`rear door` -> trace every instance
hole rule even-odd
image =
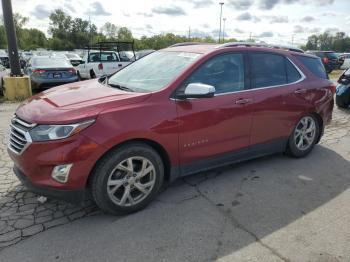
[[[252,73],[252,95],[254,99],[253,119],[251,137],[251,145],[267,144],[276,142],[277,146],[290,135],[295,123],[302,111],[305,111],[305,101],[303,97],[306,93],[301,84],[303,78],[302,74],[291,62],[291,61],[282,55],[271,53],[253,53],[249,55]]]
[[[198,165],[205,166],[219,164],[221,160],[215,159],[216,156],[222,156],[226,153],[235,151],[249,147],[249,143],[252,112],[252,100],[251,93],[245,90],[246,84],[244,55],[239,53],[228,53],[214,57],[205,62],[181,85],[179,92],[191,83],[201,83],[211,85],[217,89],[214,98],[205,98],[181,100],[176,101],[178,114],[179,128],[179,152],[181,164],[183,167],[182,173],[191,173],[190,163],[202,163]],[[199,162],[205,159],[205,163]],[[210,162],[213,158],[215,162]]]

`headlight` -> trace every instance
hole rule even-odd
[[[75,124],[59,125],[39,125],[30,130],[29,132],[33,141],[39,141],[56,140],[66,138],[77,133],[81,131],[89,126],[94,123],[95,120],[91,120],[87,121]]]

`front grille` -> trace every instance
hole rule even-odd
[[[9,144],[8,146],[10,150],[17,154],[21,154],[28,146],[31,142],[31,139],[28,131],[34,127],[35,125],[22,120],[16,117],[15,117],[11,120],[10,131],[10,135]]]

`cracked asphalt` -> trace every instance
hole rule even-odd
[[[0,261],[187,261],[314,261],[321,262],[350,261],[350,111],[334,109],[333,122],[326,130],[321,142],[307,158],[295,159],[279,154],[197,174],[178,180],[166,190],[145,210],[131,215],[118,217],[102,214],[90,200],[81,207],[50,199],[42,204],[37,201],[38,196],[26,191],[17,180],[11,170],[12,164],[6,152],[9,120],[18,104],[0,104]]]

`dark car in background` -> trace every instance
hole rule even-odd
[[[29,74],[32,84],[32,88],[48,87],[56,85],[70,83],[78,81],[78,77],[76,71],[72,65],[67,59],[63,58],[52,57],[46,56],[38,56],[30,59],[24,71],[28,76]]]
[[[326,71],[328,74],[332,72],[334,70],[339,69],[342,63],[338,58],[338,57],[335,52],[331,51],[307,51],[308,54],[312,54],[321,58],[322,62],[325,67]]]
[[[343,108],[348,108],[350,105],[350,69],[345,70],[343,73],[339,78],[338,80],[338,84],[336,88],[336,103],[338,107]]]

